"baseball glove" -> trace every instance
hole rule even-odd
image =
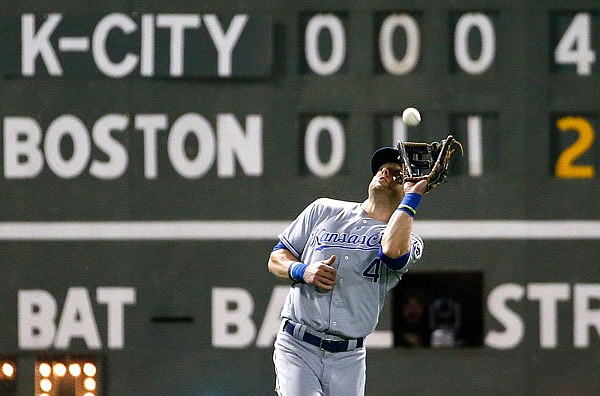
[[[451,159],[458,146],[462,155],[463,151],[462,144],[451,135],[449,135],[440,142],[425,143],[407,142],[397,142],[397,148],[402,166],[402,183],[407,182],[416,182],[427,179],[428,183],[426,193],[435,188],[440,184],[445,182],[449,179],[448,169]]]

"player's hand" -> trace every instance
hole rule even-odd
[[[417,193],[421,195],[422,195],[426,192],[427,188],[427,180],[420,180],[420,181],[416,183],[407,181],[403,184],[404,192],[405,194],[410,193]]]
[[[308,265],[304,274],[304,281],[308,284],[314,285],[322,291],[326,292],[332,290],[335,284],[336,275],[336,271],[332,266],[336,259],[336,255],[332,255],[328,260],[321,260]]]

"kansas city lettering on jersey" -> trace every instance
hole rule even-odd
[[[308,247],[313,248],[317,251],[332,247],[343,248],[353,250],[378,250],[381,243],[383,232],[379,232],[371,235],[330,232],[326,229],[318,229],[313,234]]]

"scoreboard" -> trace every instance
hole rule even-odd
[[[600,271],[595,264],[600,253],[600,143],[595,136],[600,129],[600,5],[579,0],[519,1],[296,1],[108,1],[90,4],[57,1],[38,5],[9,0],[0,10],[0,157],[0,280],[0,393],[9,395],[68,396],[160,394],[252,395],[270,392],[273,385],[272,344],[287,286],[267,273],[266,261],[279,232],[309,203],[320,196],[359,202],[366,198],[372,152],[401,140],[432,142],[452,134],[464,144],[464,156],[451,167],[451,181],[426,196],[414,224],[426,243],[421,263],[390,296],[368,350],[367,394],[506,394],[595,393],[600,383],[593,370],[600,341]],[[438,294],[453,297],[462,308],[462,331],[468,343],[451,348],[406,348],[399,345],[399,308],[408,290],[418,290],[433,310]],[[407,127],[400,118],[405,107],[416,107],[424,118],[417,127]]]
[[[210,187],[201,216],[227,217],[219,198],[234,181],[265,190],[262,182],[318,183],[324,194],[351,193],[355,179],[367,175],[369,155],[375,148],[401,139],[431,141],[452,133],[466,143],[466,155],[454,171],[461,184],[447,193],[461,195],[475,182],[486,200],[510,199],[497,191],[499,185],[509,181],[514,189],[528,188],[532,178],[540,190],[553,189],[561,200],[564,183],[577,184],[583,198],[568,202],[576,207],[572,216],[583,217],[597,209],[595,178],[599,155],[595,136],[598,125],[597,72],[598,20],[595,9],[567,9],[560,3],[540,11],[533,6],[502,4],[485,8],[464,6],[419,8],[416,4],[398,8],[350,5],[340,10],[299,10],[292,15],[276,9],[259,13],[211,12],[150,13],[84,12],[69,7],[50,13],[6,13],[3,17],[3,74],[6,87],[20,87],[5,104],[3,122],[3,181],[29,195],[45,183],[55,184],[64,196],[53,216],[72,220],[67,211],[81,205],[75,190],[83,181],[126,191],[137,207],[147,209],[152,203],[125,188],[127,179],[152,193],[159,191],[187,197],[193,180]],[[400,118],[401,110],[410,105],[422,110],[424,121],[418,128],[406,128]],[[286,218],[306,200],[297,195],[274,207],[276,218]],[[519,218],[526,213],[506,213],[501,205],[486,206],[487,215],[476,210],[473,218]],[[16,220],[33,220],[45,213],[20,213],[19,199],[6,202]],[[555,209],[542,207],[526,215],[553,219]],[[79,215],[93,219],[106,217],[87,206]],[[174,217],[158,205],[165,218]],[[41,95],[46,89],[57,93],[47,96]],[[513,210],[525,205],[514,201]],[[134,216],[145,218],[146,209]],[[103,188],[91,188],[92,196]],[[32,207],[46,206],[38,200]],[[337,178],[345,183],[328,183]],[[173,182],[176,188],[163,188]]]

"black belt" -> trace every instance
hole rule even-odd
[[[322,350],[335,353],[336,352],[344,352],[349,350],[349,340],[338,341],[336,340],[321,338],[315,335],[309,333],[305,330],[302,340],[308,343],[318,347]],[[294,336],[295,325],[291,322],[286,320],[284,326],[284,330],[291,335]],[[361,348],[363,345],[364,338],[356,338],[356,349]]]

